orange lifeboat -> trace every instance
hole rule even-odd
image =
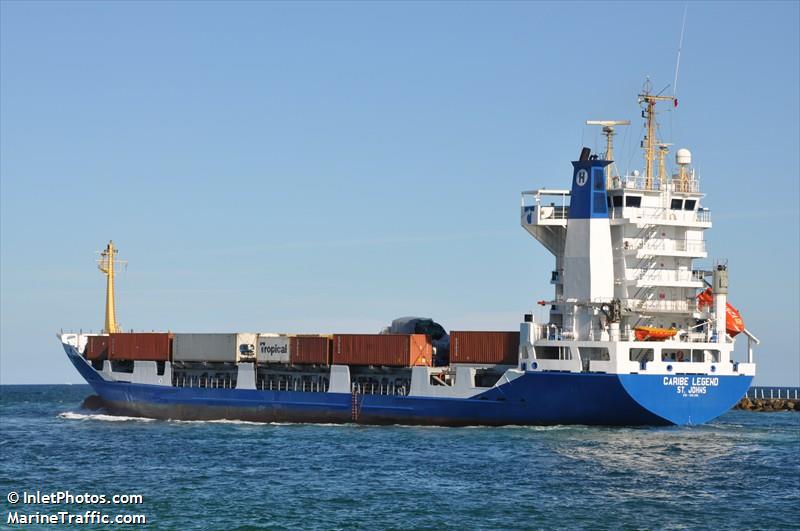
[[[745,326],[742,318],[738,310],[729,303],[727,303],[726,310],[726,331],[729,336],[734,337],[745,330]],[[710,307],[713,303],[713,293],[711,288],[708,288],[697,296],[699,308],[704,309],[702,308]]]
[[[638,326],[634,328],[635,337],[637,341],[662,341],[674,337],[678,331],[676,328],[664,328],[644,326]]]

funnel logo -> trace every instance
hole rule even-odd
[[[587,170],[583,169],[581,169],[576,173],[576,177],[575,180],[577,185],[580,186],[584,186],[588,179],[588,174]]]

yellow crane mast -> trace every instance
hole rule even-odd
[[[114,246],[113,241],[110,240],[105,250],[100,253],[100,259],[97,260],[98,269],[107,275],[105,318],[105,322],[103,332],[107,334],[122,332],[116,320],[114,287],[115,271],[115,265],[123,265],[128,263],[124,261],[119,261],[115,259],[118,250]]]

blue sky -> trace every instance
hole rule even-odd
[[[92,260],[111,237],[131,266],[118,279],[117,315],[124,328],[190,331],[376,331],[399,315],[428,314],[450,328],[516,329],[521,314],[551,294],[552,257],[518,225],[520,190],[566,186],[581,146],[602,147],[599,131],[582,125],[585,119],[631,119],[632,127],[618,137],[617,161],[622,169],[641,168],[641,121],[636,95],[648,75],[658,89],[673,82],[683,3],[423,3],[5,2],[0,3],[0,290],[0,383],[79,383],[54,336],[59,329],[100,329],[103,321],[104,280]],[[730,259],[731,300],[763,344],[757,351],[759,385],[800,385],[798,247],[799,235],[799,3],[712,2],[689,5],[678,89],[679,109],[661,116],[661,139],[692,150],[715,225],[707,234],[711,257]]]

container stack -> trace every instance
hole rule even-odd
[[[92,361],[97,360],[103,360],[108,359],[109,336],[101,335],[96,336],[89,336],[88,339],[84,354],[85,359]]]
[[[347,334],[325,335],[296,335],[268,333],[115,333],[107,336],[89,336],[85,354],[86,360],[138,360],[188,362],[231,363],[256,362],[260,364],[327,365],[378,366],[396,367],[431,366],[433,357],[433,348],[429,337],[424,334]]]
[[[114,333],[107,335],[89,336],[84,354],[85,358],[90,361],[101,360],[132,361],[171,361],[173,336],[171,333],[132,333]]]
[[[368,366],[366,365],[406,367],[421,365],[430,366],[432,358],[432,345],[429,338],[423,334],[335,334],[334,341],[333,363],[340,365]]]
[[[332,336],[295,335],[290,337],[290,355],[291,363],[301,365],[305,364],[329,366],[331,362],[332,344]]]
[[[258,335],[257,350],[257,359],[258,363],[280,363],[285,364],[290,362],[291,352],[290,337],[284,334],[268,333],[262,333]]]
[[[108,359],[113,360],[144,361],[167,361],[171,360],[173,336],[171,333],[112,333],[109,337]]]
[[[256,347],[258,335],[254,333],[175,333],[174,337],[173,356],[174,361],[193,362],[211,362],[234,363],[252,361],[256,361]]]
[[[450,363],[517,365],[519,356],[519,332],[487,331],[451,331],[450,338]]]

